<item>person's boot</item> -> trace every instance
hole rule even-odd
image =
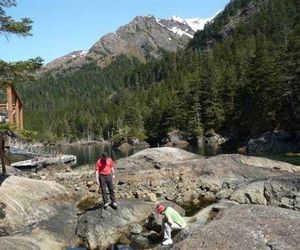
[[[173,243],[173,241],[170,237],[169,239],[165,239],[162,243],[162,245],[166,245],[164,246],[168,245],[172,245]]]
[[[108,208],[109,204],[109,202],[105,202],[107,203],[104,203],[103,208],[106,209]]]
[[[112,208],[116,210],[118,207],[117,203],[115,202],[113,202],[110,204]]]

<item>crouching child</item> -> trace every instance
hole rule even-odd
[[[186,227],[186,223],[184,219],[176,210],[171,207],[166,207],[166,206],[162,204],[158,204],[156,208],[156,214],[164,216],[162,220],[162,226],[164,235],[164,239],[162,243],[162,245],[172,245],[173,241],[171,235],[172,230],[178,230],[182,229]]]

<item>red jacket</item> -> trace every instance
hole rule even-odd
[[[112,170],[113,166],[114,168],[114,163],[112,159],[110,158],[105,159],[107,160],[100,159],[97,161],[96,166],[96,171],[98,171],[100,175],[107,175],[111,174]]]

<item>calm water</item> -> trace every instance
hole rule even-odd
[[[69,145],[55,146],[55,150],[59,151],[65,154],[71,154],[77,156],[77,166],[89,164],[94,164],[99,158],[104,151],[108,153],[114,160],[132,155],[140,150],[131,150],[125,153],[118,150],[112,148],[111,146],[107,145],[106,146],[97,144],[93,144],[91,145]],[[198,145],[193,145],[186,148],[187,151],[206,156],[211,156],[219,154],[221,152],[215,147],[201,147]]]
[[[88,164],[94,164],[99,158],[103,152],[106,152],[115,160],[131,155],[140,150],[132,150],[125,153],[118,150],[112,149],[112,147],[108,145],[93,144],[89,145],[62,145],[49,148],[45,148],[46,153],[55,152],[61,152],[65,154],[71,154],[77,156],[77,165],[75,166],[80,166]],[[213,156],[222,153],[237,153],[232,151],[222,151],[216,147],[206,146],[208,145],[203,146],[196,144],[195,145],[191,145],[186,148],[187,151],[201,155],[206,156]],[[277,160],[288,162],[293,164],[300,165],[300,157],[298,156],[289,157],[284,155],[268,155],[263,157],[265,157]],[[11,155],[11,162],[14,162],[24,160],[31,158],[31,157],[19,155]]]
[[[102,153],[106,152],[115,160],[119,159],[120,158],[126,157],[133,154],[140,150],[131,150],[125,153],[118,150],[114,149],[109,145],[92,144],[90,145],[63,145],[57,146],[51,149],[61,152],[65,154],[69,154],[76,155],[77,157],[77,166],[79,166],[89,164],[93,164],[100,158]]]

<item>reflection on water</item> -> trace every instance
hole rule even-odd
[[[101,154],[105,151],[115,160],[125,157],[129,156],[143,149],[137,149],[126,152],[122,152],[113,148],[109,145],[92,144],[90,145],[66,145],[56,146],[54,149],[65,154],[71,154],[77,156],[77,166],[89,164],[93,164],[100,158]],[[191,145],[186,148],[187,151],[206,156],[211,156],[219,154],[220,150],[216,147],[208,146],[203,146],[196,144],[195,145]]]
[[[296,165],[300,166],[300,156],[295,156],[279,155],[268,155],[264,156],[264,157],[274,160],[281,161]]]
[[[196,144],[191,144],[186,148],[184,149],[190,152],[204,156],[214,156],[218,154],[223,153],[223,152],[219,147],[211,145],[202,144],[194,143]]]
[[[94,164],[101,156],[102,152],[107,152],[110,157],[115,160],[125,157],[129,156],[138,151],[140,150],[131,150],[127,152],[122,152],[113,148],[109,145],[93,144],[89,144],[91,145],[63,145],[57,146],[52,149],[56,150],[65,154],[77,155],[77,166],[79,166],[89,164]]]
[[[32,159],[32,156],[23,155],[15,154],[8,154],[9,156],[8,155],[9,162],[14,163],[12,162],[17,162],[27,160]]]

